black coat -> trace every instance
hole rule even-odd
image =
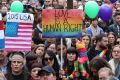
[[[102,51],[95,50],[95,46],[94,46],[90,48],[87,53],[89,61],[90,61],[95,57],[101,53]],[[110,59],[110,52],[112,52],[108,49],[104,57],[105,57],[105,58],[108,62]]]

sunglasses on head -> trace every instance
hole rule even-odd
[[[54,59],[51,57],[49,58],[44,58],[45,61],[49,61],[48,60],[52,61]]]

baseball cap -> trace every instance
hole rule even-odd
[[[52,73],[54,76],[56,74],[53,68],[49,66],[45,66],[38,72],[38,76],[39,75],[43,74],[42,75],[45,73]]]

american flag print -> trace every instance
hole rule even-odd
[[[3,49],[5,46],[5,41],[4,30],[4,26],[2,25],[4,25],[3,21],[0,21],[0,49]]]
[[[31,51],[31,47],[32,37],[32,31],[33,23],[31,22],[27,23],[23,22],[18,22],[18,29],[17,36],[15,37],[10,37],[6,36],[5,39],[5,50],[8,51]]]

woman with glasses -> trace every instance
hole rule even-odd
[[[116,43],[116,36],[113,32],[109,32],[107,36],[108,36],[108,48],[110,49],[114,48],[113,47]]]
[[[120,45],[115,45],[113,48],[112,54],[112,58],[109,62],[110,66],[111,66],[112,70],[115,74],[116,77],[120,79]]]
[[[57,59],[55,55],[52,51],[46,51],[44,56],[42,60],[43,65],[47,65],[51,67],[55,70],[57,78],[59,77],[59,65],[57,61]]]

